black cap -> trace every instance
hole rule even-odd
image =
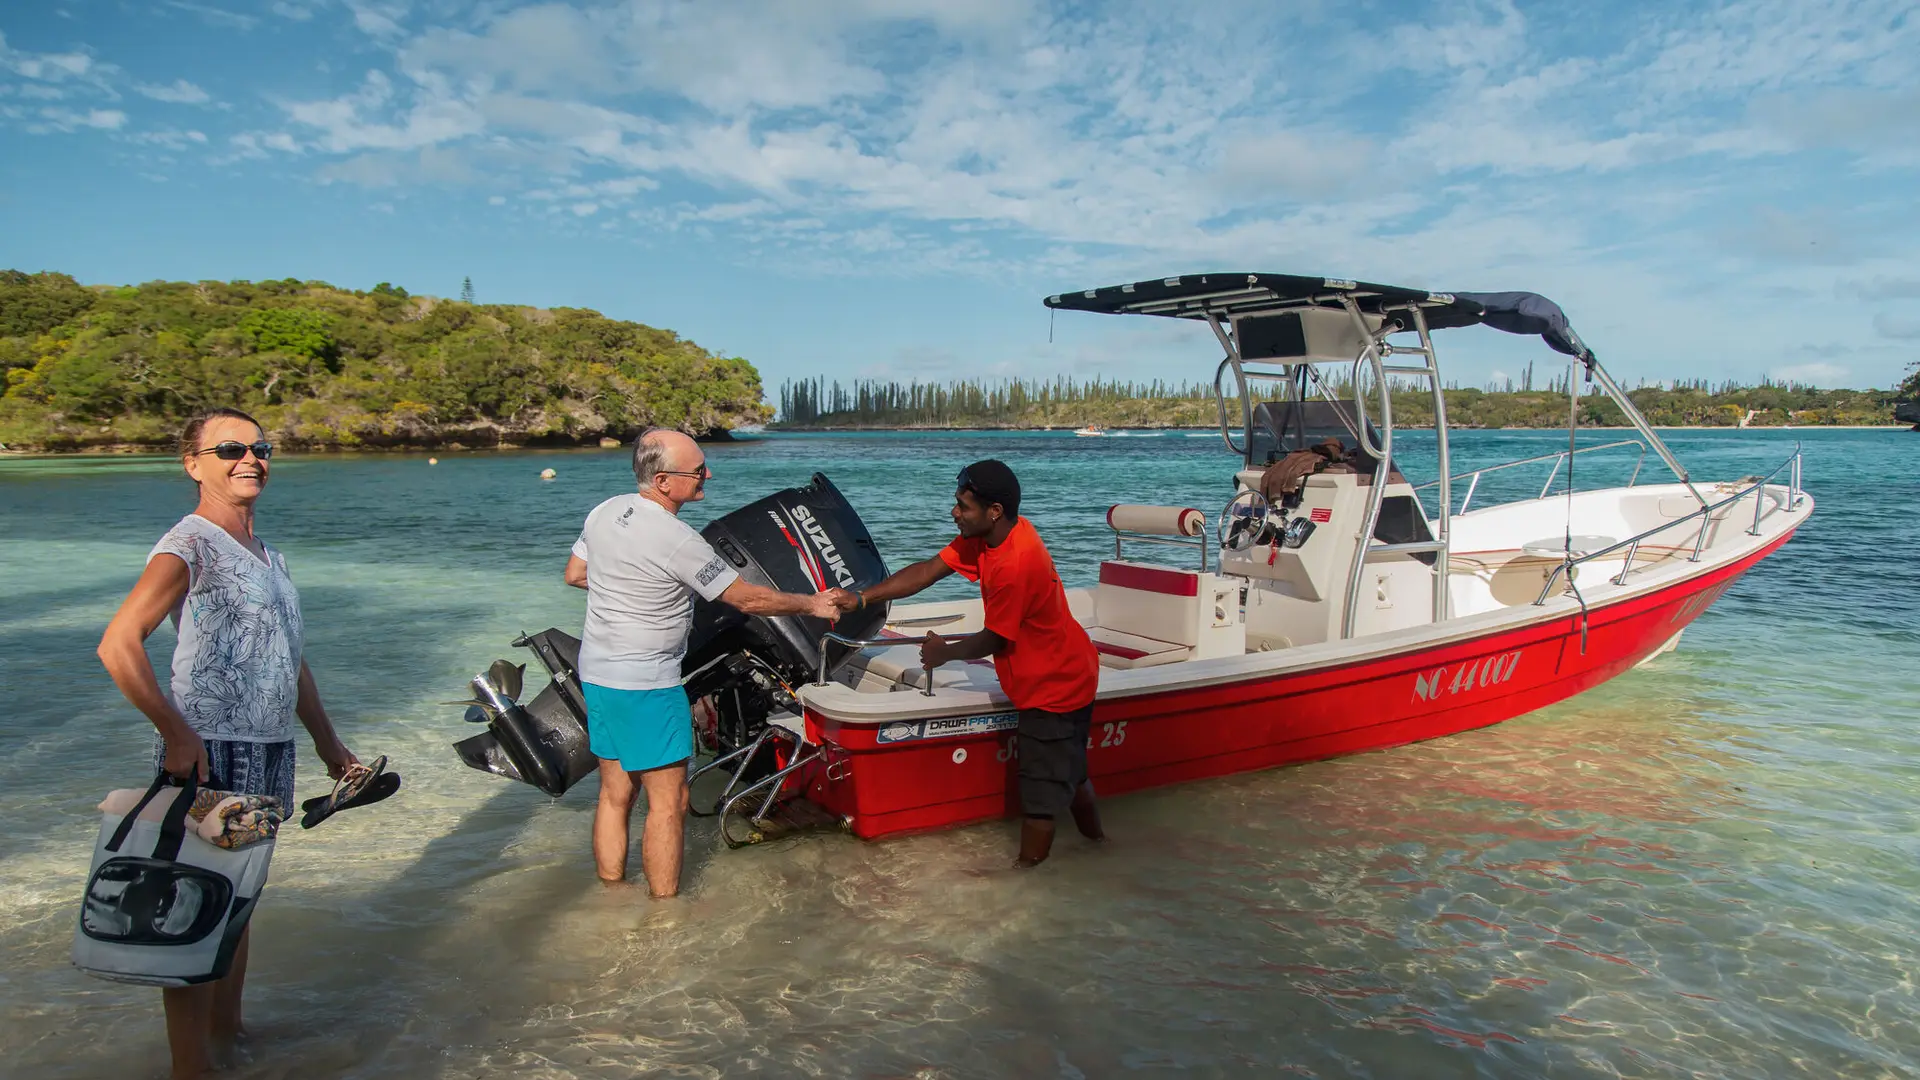
[[[956,482],[959,488],[971,491],[986,504],[998,503],[1008,518],[1017,518],[1021,496],[1019,481],[1013,471],[1004,463],[995,459],[987,459],[967,466],[960,471]]]

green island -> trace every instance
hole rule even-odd
[[[493,447],[590,445],[607,438],[624,439],[654,423],[709,436],[771,419],[757,370],[744,359],[718,356],[668,330],[608,318],[592,310],[470,303],[420,296],[384,283],[362,292],[310,281],[154,282],[128,287],[83,286],[66,274],[0,271],[0,368],[6,383],[0,402],[0,445],[30,451],[167,447],[186,417],[211,406],[236,406],[255,414],[277,442],[303,448]]]
[[[595,445],[659,424],[707,438],[762,424],[781,430],[1115,428],[1211,428],[1217,417],[1211,387],[1193,383],[1037,380],[912,382],[802,380],[781,385],[775,411],[751,362],[710,352],[675,333],[581,309],[484,304],[418,295],[385,283],[361,292],[314,281],[152,282],[136,286],[87,286],[60,272],[0,271],[0,449],[30,452],[167,448],[186,416],[222,404],[247,409],[284,445],[312,449],[474,448]],[[1694,383],[1639,387],[1629,395],[1652,423],[1665,426],[1844,426],[1920,422],[1919,369],[1893,390],[1841,390],[1764,381],[1758,386]],[[1569,413],[1564,373],[1536,389],[1531,367],[1516,384],[1446,390],[1449,425],[1464,428],[1560,427]],[[1406,387],[1394,392],[1395,421],[1404,426],[1432,425],[1431,399]],[[1581,422],[1592,427],[1625,424],[1613,404],[1597,394],[1581,397]]]

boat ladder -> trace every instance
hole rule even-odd
[[[761,842],[765,837],[768,821],[786,779],[802,768],[824,757],[824,748],[807,740],[800,715],[784,712],[770,715],[765,726],[753,740],[694,769],[687,778],[690,786],[702,776],[732,763],[726,784],[709,809],[704,811],[690,805],[689,813],[697,817],[718,816],[721,836],[730,849]],[[775,761],[780,745],[786,748],[787,764],[756,780],[747,781],[746,777],[760,754],[770,743],[775,745]],[[754,797],[759,797],[758,806],[747,819],[749,831],[744,838],[735,838],[727,822]]]

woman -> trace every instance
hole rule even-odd
[[[254,507],[268,480],[271,450],[258,423],[239,410],[221,408],[192,419],[181,436],[180,451],[185,472],[199,487],[199,505],[164,536],[149,555],[145,571],[104,632],[98,654],[120,690],[157,728],[156,763],[168,773],[219,790],[277,797],[288,812],[293,808],[295,757],[292,722],[297,715],[332,777],[339,780],[358,761],[336,735],[302,656],[303,628],[297,596],[281,555],[254,534]],[[229,974],[217,982],[163,991],[174,1078],[197,1076],[211,1069],[211,1044],[228,1044],[242,1035],[241,998],[251,929],[241,937]],[[169,615],[179,631],[168,690],[162,691],[143,648],[145,638]]]

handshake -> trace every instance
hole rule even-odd
[[[811,599],[807,614],[831,622],[836,621],[840,615],[864,607],[864,602],[861,596],[854,592],[840,588],[832,588],[816,593]]]

